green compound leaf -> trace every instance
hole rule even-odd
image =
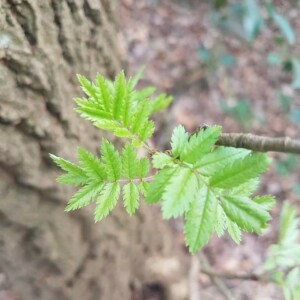
[[[260,196],[257,196],[253,198],[253,201],[258,204],[262,206],[264,209],[269,210],[274,206],[276,202],[274,197],[270,195],[264,195]]]
[[[94,157],[91,153],[84,149],[79,147],[77,151],[78,157],[82,166],[83,169],[86,174],[90,179],[98,181],[105,180],[106,178],[106,173],[103,165],[98,158]]]
[[[142,178],[147,176],[148,175],[150,166],[149,165],[149,160],[145,157],[143,157],[137,161],[137,177]]]
[[[168,96],[164,93],[156,97],[152,102],[151,100],[152,105],[151,114],[153,114],[159,111],[164,109],[172,102],[173,98],[170,96]]]
[[[113,106],[113,115],[114,119],[118,119],[120,118],[123,105],[124,98],[125,98],[127,93],[127,89],[125,77],[123,70],[117,76],[115,80],[114,86],[115,88]]]
[[[82,98],[78,98],[74,99],[77,105],[76,111],[84,118],[93,122],[95,126],[101,129],[112,131],[116,137],[127,138],[132,139],[134,144],[137,145],[151,137],[154,131],[154,123],[149,120],[149,116],[159,109],[166,105],[170,100],[165,96],[159,97],[152,101],[147,97],[154,92],[153,88],[146,88],[139,91],[133,90],[138,76],[132,79],[127,82],[123,70],[116,77],[114,82],[107,80],[98,74],[96,78],[96,83],[91,82],[81,75],[77,75],[82,88],[88,97],[88,99]]]
[[[77,78],[80,83],[82,89],[84,93],[95,101],[100,100],[98,96],[98,92],[96,87],[84,76],[79,74],[77,74]]]
[[[152,159],[153,167],[158,169],[162,169],[166,167],[167,166],[172,166],[174,165],[173,158],[166,154],[161,152],[157,152],[153,155]]]
[[[174,129],[171,140],[172,152],[173,157],[179,157],[181,153],[183,153],[186,146],[188,142],[189,136],[182,125],[179,125]]]
[[[216,215],[215,222],[214,226],[217,234],[219,237],[223,236],[224,232],[227,228],[227,223],[226,223],[228,219],[222,207],[218,203],[216,210]]]
[[[218,172],[222,169],[233,163],[238,160],[240,160],[249,154],[250,152],[249,150],[238,148],[240,149],[230,147],[226,147],[220,146],[215,149],[211,152],[207,154],[194,165],[202,175],[207,176],[211,176]]]
[[[232,222],[228,217],[227,220],[227,226],[228,232],[231,237],[236,244],[240,244],[241,238],[241,230],[235,222]]]
[[[154,177],[153,181],[151,182],[149,186],[149,191],[150,189],[151,193],[148,193],[146,199],[145,199],[148,204],[155,203],[161,200],[163,194],[173,174],[176,172],[177,168],[165,168],[157,173]]]
[[[143,181],[138,185],[138,188],[141,194],[145,197],[147,197],[147,196],[149,189],[149,183],[144,181]]]
[[[67,172],[67,174],[64,174],[58,177],[57,180],[59,183],[72,185],[76,186],[85,184],[88,182],[89,178],[86,174],[84,170],[80,167],[62,158],[56,156],[52,154],[50,154],[50,158],[54,161],[54,163],[58,166],[63,170]]]
[[[139,206],[139,194],[138,187],[132,182],[130,182],[124,186],[123,189],[124,205],[129,215],[132,215]]]
[[[192,135],[189,140],[180,158],[184,161],[192,164],[196,163],[206,154],[211,151],[211,147],[214,145],[221,133],[221,127],[219,126],[211,126],[204,130],[204,129],[195,134]]]
[[[105,111],[110,112],[112,111],[113,98],[112,97],[111,92],[108,86],[107,82],[103,76],[99,74],[97,74],[96,79],[98,91],[101,97],[103,105]]]
[[[136,152],[134,148],[131,144],[126,144],[122,152],[122,175],[126,178],[133,179],[137,174],[137,169],[139,161],[137,160],[136,156],[137,156]]]
[[[235,187],[246,182],[247,181],[256,177],[267,169],[269,162],[266,154],[256,153],[251,153],[241,160],[239,160],[228,166],[222,169],[217,173],[210,178],[210,185],[214,187],[223,188],[227,189]]]
[[[120,157],[118,152],[117,152],[112,144],[106,140],[102,141],[101,149],[102,157],[108,180],[116,180],[120,179],[121,173],[121,167],[122,165]]]
[[[103,183],[94,181],[89,183],[80,189],[76,192],[68,203],[66,209],[65,207],[65,211],[70,211],[78,209],[83,207],[87,205],[93,201],[99,194],[102,191],[103,187]]]
[[[78,106],[79,107],[75,109],[81,116],[82,117],[88,120],[95,122],[105,120],[110,120],[112,117],[110,113],[106,111],[102,110],[102,106],[97,103],[91,101],[86,99],[80,98],[75,98],[74,100]]]
[[[246,197],[227,196],[221,198],[221,204],[223,209],[225,213],[230,220],[234,222],[242,229],[249,232],[255,232],[259,234],[261,233],[261,229],[265,228],[267,225],[267,221],[270,220],[270,216],[268,212],[263,209],[260,205],[252,201],[250,198]]]
[[[107,216],[109,213],[115,206],[119,197],[120,191],[120,187],[119,183],[115,182],[111,183],[107,183],[104,187],[101,194],[98,198],[97,201],[97,205],[95,211],[95,222],[99,221],[103,218]]]
[[[185,223],[184,230],[185,234],[186,242],[189,248],[190,252],[194,253],[208,242],[209,238],[214,231],[214,225],[216,218],[217,200],[212,192],[204,185],[203,185],[198,192],[197,197],[193,199],[189,209],[185,216]]]
[[[163,199],[162,206],[163,217],[167,219],[173,217],[177,217],[187,211],[190,203],[194,200],[197,195],[199,187],[198,179],[191,169],[180,168],[171,178],[163,193],[162,198]]]
[[[140,130],[144,128],[145,124],[147,124],[149,115],[151,114],[151,104],[148,99],[143,99],[145,100],[140,101],[138,108],[135,114],[133,115],[131,127],[132,132],[135,133],[139,135]]]

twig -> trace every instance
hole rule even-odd
[[[210,271],[210,274],[206,274],[210,277],[211,282],[215,285],[226,300],[233,300],[235,299],[231,293],[221,279],[213,273],[212,269],[206,257],[203,252],[199,252],[199,258],[201,262],[201,267],[202,265],[203,269]]]
[[[237,275],[239,274],[223,273],[217,273],[207,269],[203,268],[201,268],[201,272],[208,275],[209,276],[215,276],[220,278],[224,278],[230,280],[236,280],[234,279],[241,280],[254,281],[265,282],[267,281],[263,274],[259,275],[260,274],[243,274]]]
[[[228,146],[238,148],[244,148],[249,149],[254,151],[265,152],[271,151],[276,152],[295,153],[300,154],[300,140],[294,140],[288,137],[272,138],[264,136],[260,136],[248,133],[249,134],[237,133],[223,133],[217,142],[216,145]]]
[[[201,300],[202,298],[202,296],[200,290],[200,286],[198,280],[198,276],[200,269],[200,265],[198,257],[194,255],[192,255],[191,258],[191,265],[189,275],[189,290],[190,288],[189,296],[189,300]]]

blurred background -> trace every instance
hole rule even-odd
[[[96,153],[103,134],[75,114],[72,98],[82,94],[76,80],[76,72],[93,79],[98,71],[111,78],[123,67],[129,76],[144,65],[144,78],[139,86],[155,86],[158,93],[165,92],[173,96],[174,100],[168,109],[155,118],[157,131],[153,141],[157,148],[168,149],[171,133],[176,124],[181,123],[191,132],[204,124],[221,124],[224,132],[248,132],[275,137],[288,136],[300,140],[300,43],[300,4],[298,0],[264,1],[247,0],[239,1],[215,0],[211,1],[189,0],[123,0],[119,1],[101,0],[0,0],[0,283],[0,300],[35,299],[89,299],[175,300],[220,299],[285,299],[279,286],[267,280],[248,280],[221,278],[201,272],[203,264],[218,274],[256,274],[262,272],[269,248],[278,238],[280,213],[284,202],[288,200],[299,213],[300,185],[299,156],[292,154],[269,154],[273,159],[272,168],[263,176],[260,192],[275,195],[277,203],[272,212],[273,220],[263,236],[244,235],[239,247],[228,237],[213,237],[200,256],[191,257],[184,245],[181,220],[163,221],[158,207],[144,207],[133,217],[127,216],[120,205],[109,217],[97,224],[93,222],[93,207],[88,207],[76,212],[64,213],[64,206],[74,191],[55,182],[58,171],[49,158],[50,153],[75,161],[77,145]],[[299,273],[294,279],[300,281]]]

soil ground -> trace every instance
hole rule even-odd
[[[157,117],[158,134],[154,137],[156,145],[161,148],[167,148],[172,130],[177,123],[182,123],[190,132],[203,124],[221,124],[224,132],[249,132],[271,136],[289,136],[293,138],[300,138],[299,123],[291,121],[278,100],[278,89],[280,88],[293,99],[291,109],[299,108],[300,102],[299,93],[290,88],[290,77],[277,68],[266,63],[267,52],[276,50],[273,41],[274,28],[267,26],[253,43],[249,44],[230,35],[226,35],[214,26],[209,17],[210,5],[199,1],[187,1],[123,0],[120,10],[120,21],[124,37],[129,46],[126,52],[129,72],[133,74],[141,65],[145,65],[143,84],[156,86],[159,92],[166,92],[174,96],[174,101],[167,112]],[[270,193],[277,198],[277,206],[272,210],[273,220],[263,236],[244,235],[240,246],[235,245],[228,237],[221,238],[213,237],[203,251],[216,271],[240,274],[259,272],[267,254],[265,249],[276,240],[278,229],[278,218],[283,201],[288,200],[299,206],[299,196],[293,191],[300,179],[299,159],[297,159],[297,167],[288,171],[289,175],[281,176],[275,171],[276,161],[285,159],[287,155],[270,153],[275,162],[262,179],[261,193]],[[283,299],[280,291],[272,285],[245,281],[230,280],[225,282],[228,288],[237,299],[254,300]],[[199,49],[204,47],[211,49],[218,47],[235,57],[235,68],[227,69],[221,67],[211,70],[205,67],[198,54]],[[204,299],[224,299],[205,274],[196,273],[197,286]],[[240,122],[230,114],[225,114],[221,103],[225,102],[227,106],[234,107],[241,99],[247,99],[250,104],[249,111],[243,114],[242,118],[249,119],[248,123]],[[300,11],[296,9],[290,10],[286,3],[278,1],[278,9],[288,17],[296,31],[296,36],[300,36]],[[175,228],[179,242],[184,247],[181,220],[169,223]],[[297,53],[298,44],[292,49]],[[192,259],[191,270],[195,261]],[[252,113],[253,117],[248,116]]]

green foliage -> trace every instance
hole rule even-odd
[[[299,242],[300,234],[300,218],[296,216],[296,210],[287,202],[285,202],[282,209],[280,220],[280,227],[279,236],[277,244],[271,245],[269,250],[270,254],[264,265],[265,270],[273,274],[272,281],[282,287],[284,295],[286,300],[300,300],[300,246]]]
[[[206,244],[215,230],[220,237],[226,230],[236,243],[240,243],[242,231],[260,233],[270,218],[268,211],[274,203],[274,199],[269,196],[250,197],[257,188],[259,175],[266,170],[269,161],[265,154],[254,153],[248,150],[225,147],[219,147],[215,145],[221,133],[221,126],[211,126],[189,135],[181,125],[175,128],[171,138],[171,151],[160,152],[152,148],[147,142],[154,130],[153,122],[149,119],[151,114],[160,110],[170,103],[170,98],[163,94],[150,101],[149,97],[154,88],[135,89],[141,72],[127,81],[123,72],[119,72],[114,82],[108,81],[98,74],[95,82],[91,82],[83,76],[77,76],[87,98],[76,98],[77,110],[81,116],[91,121],[96,127],[111,131],[115,136],[131,140],[119,151],[107,140],[103,139],[100,148],[102,154],[98,157],[83,148],[78,149],[79,164],[74,164],[56,156],[50,155],[54,162],[67,173],[57,178],[59,182],[80,187],[68,203],[65,211],[75,210],[95,201],[95,222],[107,216],[116,205],[120,195],[123,199],[125,210],[131,215],[138,209],[141,194],[145,197],[146,204],[161,202],[162,214],[165,219],[183,216],[185,221],[184,229],[186,242],[191,252],[195,252]],[[151,163],[156,172],[155,176],[149,176],[150,165],[147,157],[138,158],[136,146],[143,146],[151,156]]]

